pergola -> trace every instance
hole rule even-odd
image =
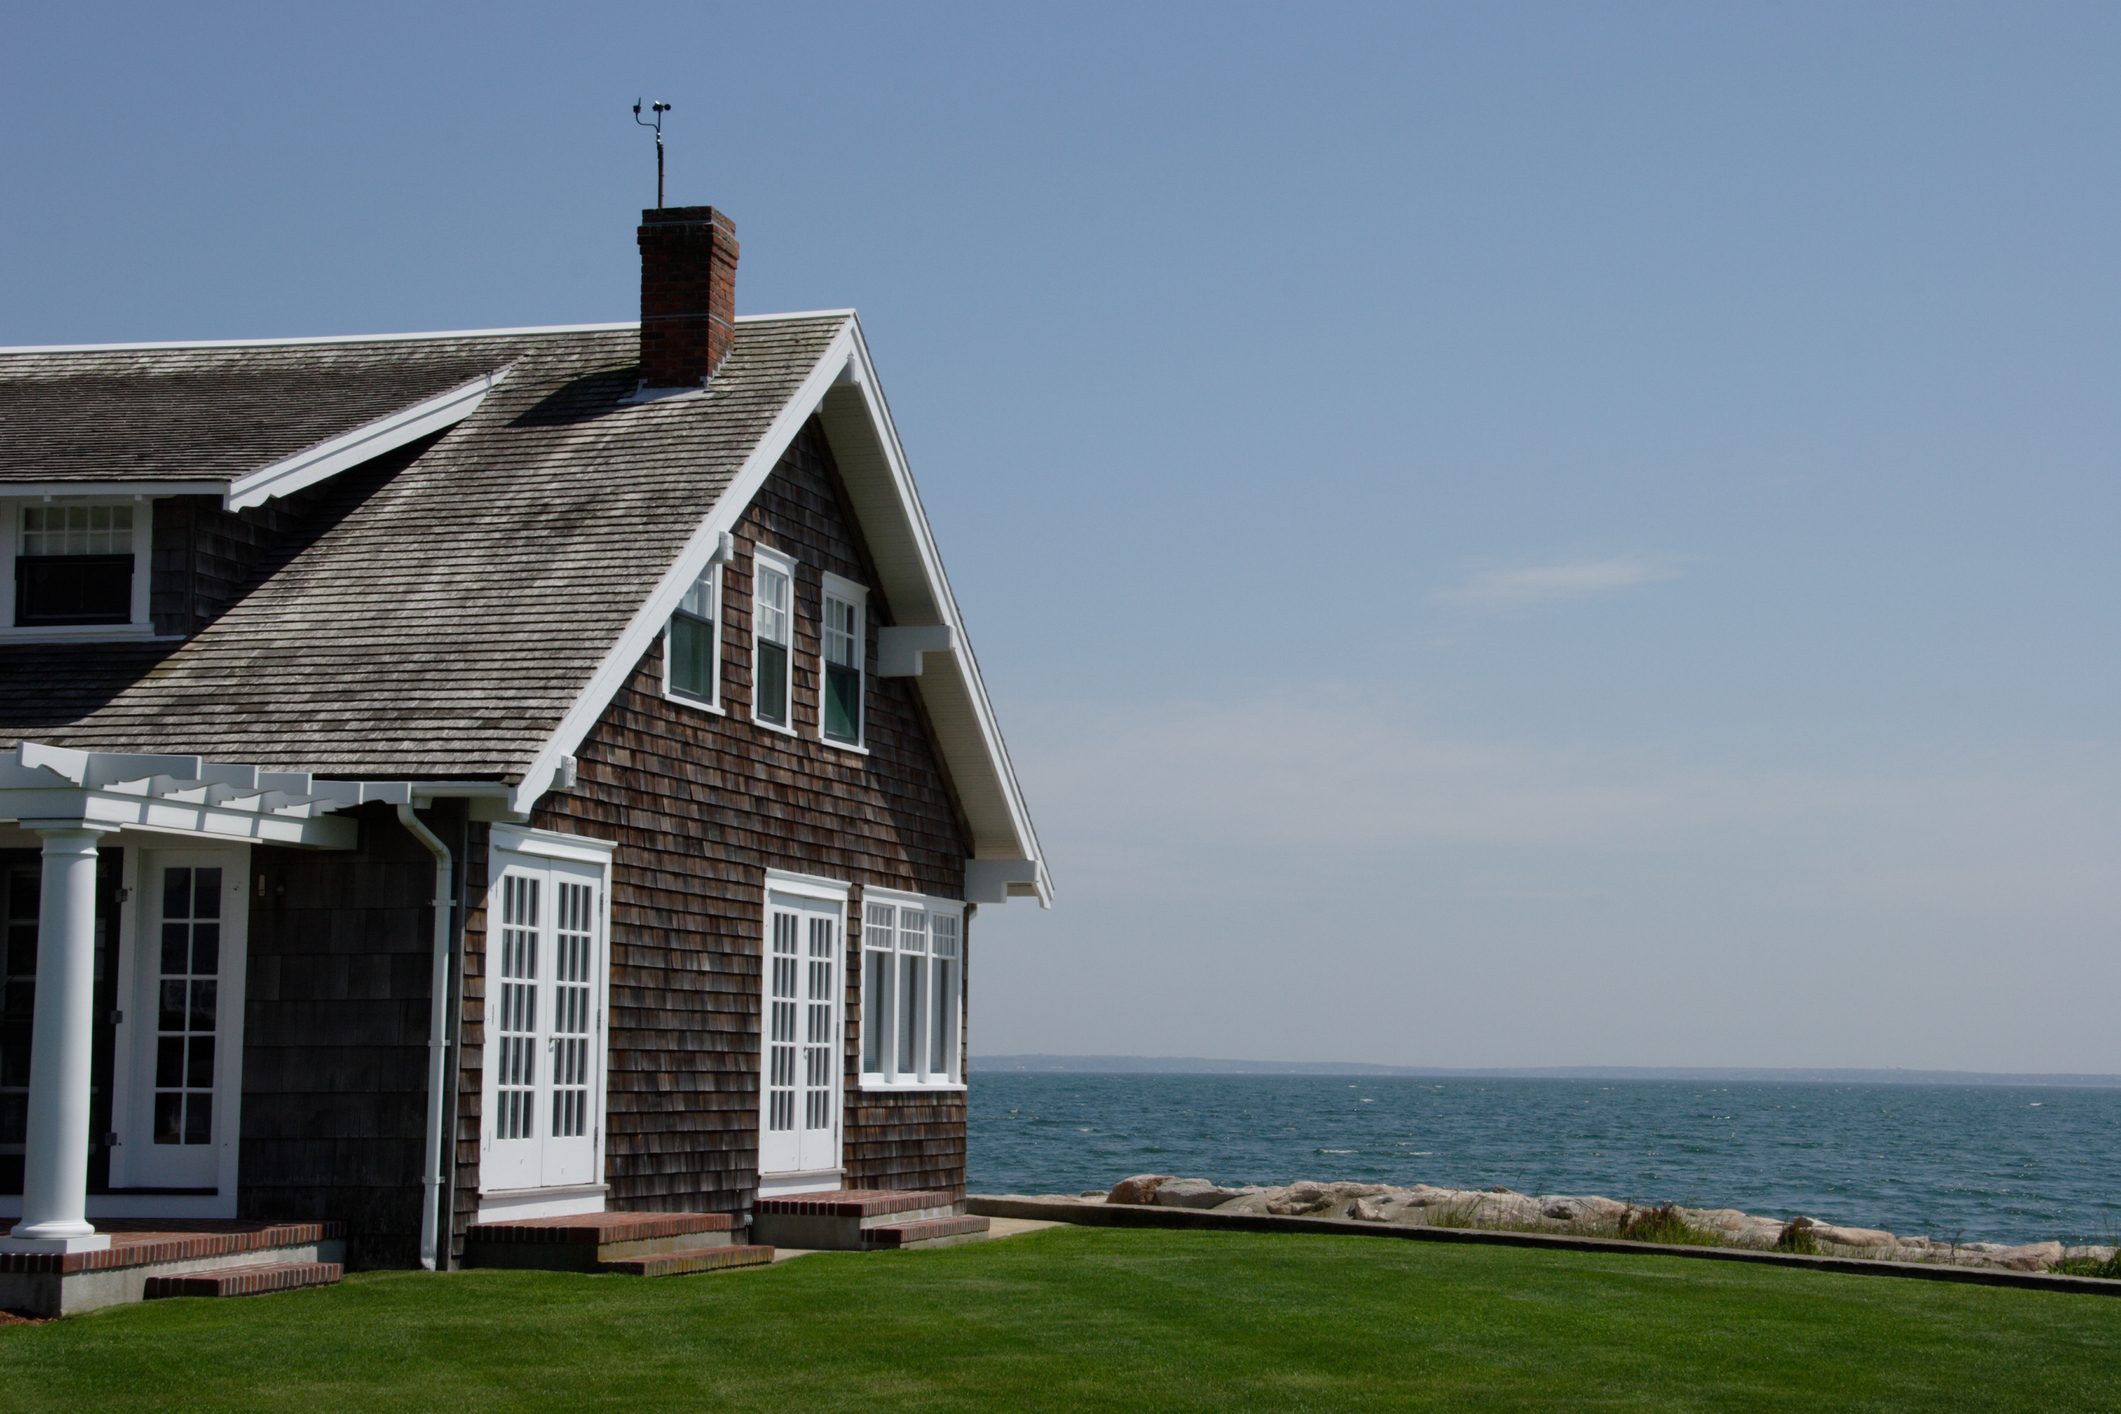
[[[101,837],[123,829],[219,843],[246,842],[349,850],[357,844],[357,825],[334,813],[368,803],[410,804],[410,783],[329,780],[188,756],[83,751],[24,741],[0,758],[0,828],[10,824],[38,838],[42,851],[34,1015],[21,1219],[0,1243],[0,1251],[81,1252],[109,1245],[85,1218],[90,1116],[96,858]]]

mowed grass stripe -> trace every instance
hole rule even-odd
[[[748,1409],[1380,1409],[1401,1407],[1707,1409],[1777,1407],[2006,1409],[2121,1406],[2121,1302],[2047,1293],[1902,1282],[1671,1259],[1366,1241],[1356,1238],[1075,1228],[926,1253],[815,1255],[768,1270],[662,1280],[524,1272],[357,1274],[335,1289],[239,1301],[165,1301],[47,1325],[0,1327],[0,1403],[11,1409],[661,1407]]]

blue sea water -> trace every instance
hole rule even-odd
[[[974,1192],[1076,1192],[1143,1171],[1199,1176],[1230,1184],[1342,1179],[1578,1194],[1792,1215],[1952,1240],[2112,1242],[2121,1234],[2121,1089],[1869,1084],[980,1072],[971,1085],[968,1179]]]

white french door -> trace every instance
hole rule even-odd
[[[604,1102],[605,871],[602,865],[497,850],[488,913],[484,1127],[480,1186],[487,1191],[590,1185],[601,1181],[600,1144]]]
[[[240,1084],[240,1032],[246,920],[246,854],[240,850],[151,851],[141,851],[134,883],[133,934],[119,1064],[122,1116],[113,1114],[120,1141],[114,1156],[113,1184],[131,1188],[218,1189],[232,1172],[237,1140],[235,1106]]]
[[[761,1175],[835,1172],[840,1168],[841,1140],[842,1007],[846,892],[791,890],[768,883],[766,915],[762,1027],[763,1038],[760,1139]]]

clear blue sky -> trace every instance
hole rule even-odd
[[[0,343],[318,334],[611,320],[635,312],[634,222],[653,194],[652,144],[626,112],[635,96],[668,99],[671,200],[721,204],[740,225],[742,311],[859,307],[1051,857],[1061,908],[988,910],[975,926],[975,1048],[1461,1063],[1836,1064],[2121,1071],[2121,555],[2121,8],[2105,5],[1820,5],[940,6],[16,6],[0,54]]]

